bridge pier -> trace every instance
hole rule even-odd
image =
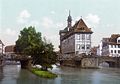
[[[30,69],[32,64],[32,60],[20,60],[22,70],[23,69]]]
[[[120,56],[117,60],[117,67],[120,68]]]
[[[99,59],[94,57],[94,58],[87,57],[89,58],[83,58],[81,61],[81,67],[84,68],[99,68],[98,60]]]
[[[75,62],[74,60],[62,60],[61,62],[60,60],[60,65],[65,66],[76,67]]]
[[[116,63],[112,62],[109,62],[109,67],[116,67]]]

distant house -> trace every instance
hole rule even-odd
[[[5,53],[8,58],[11,58],[12,54],[16,53],[14,51],[14,49],[15,45],[8,45],[10,46],[6,46],[5,49]]]
[[[112,34],[110,38],[103,38],[101,42],[101,45],[99,45],[99,51],[97,52],[100,52],[99,55],[104,56],[109,56],[116,57],[120,57],[120,34]]]
[[[60,53],[63,54],[69,55],[70,54],[74,54],[76,55],[81,54],[83,53],[88,54],[90,53],[91,45],[91,34],[93,33],[90,27],[89,29],[85,23],[82,18],[78,21],[72,26],[72,18],[70,14],[70,12],[67,20],[67,27],[65,27],[62,31],[61,29],[59,33],[60,37],[60,47],[59,45],[60,49]]]
[[[103,47],[109,42],[109,38],[103,38],[100,42],[100,43],[97,49],[97,54],[98,56],[102,56],[103,54],[102,55],[103,51]]]
[[[10,54],[14,53],[14,49],[15,45],[10,45],[5,47],[5,52],[6,54]]]

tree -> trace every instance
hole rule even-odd
[[[21,32],[20,30],[20,34],[17,41],[16,40],[15,52],[20,54],[31,55],[32,53],[33,48],[37,46],[40,46],[38,47],[42,46],[42,42],[41,33],[40,32],[36,32],[35,28],[31,26],[27,28],[24,28]]]
[[[43,70],[47,70],[47,68],[52,68],[52,66],[51,65],[56,63],[57,59],[56,61],[57,57],[57,55],[54,51],[54,48],[52,47],[54,47],[51,42],[47,42],[47,41],[44,37],[44,44],[43,42],[44,46],[44,50],[41,61],[42,62],[41,65]]]
[[[35,65],[37,64],[41,65],[43,70],[47,70],[47,68],[51,68],[52,67],[51,65],[56,63],[56,60],[57,56],[55,52],[54,53],[54,49],[52,43],[48,43],[44,37],[44,41],[42,41],[41,33],[40,32],[36,32],[35,28],[31,26],[27,28],[24,28],[21,32],[20,30],[20,34],[18,40],[16,42],[15,51],[16,53],[25,55],[30,56],[28,55],[32,56],[33,60],[33,64]]]

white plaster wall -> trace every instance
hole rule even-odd
[[[120,56],[120,53],[118,53],[118,49],[119,51],[120,49],[117,44],[115,49],[115,45],[114,44],[112,48],[110,44],[109,46],[109,50],[110,56],[115,57],[116,57]],[[111,53],[111,50],[113,50],[113,53]],[[116,53],[114,52],[116,49]]]
[[[84,53],[88,54],[90,52],[91,44],[91,34],[83,34],[85,35],[85,39],[82,40],[82,34],[75,34],[75,52],[78,52],[78,54]],[[81,49],[82,44],[83,45],[85,45],[85,49]],[[90,35],[90,39],[87,39],[88,35]],[[79,50],[78,45],[80,45],[80,49]],[[87,46],[89,46],[89,49],[87,49]],[[78,38],[80,35],[80,39]]]

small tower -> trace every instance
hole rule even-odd
[[[69,11],[69,15],[67,21],[68,25],[67,23],[67,26],[69,29],[72,25],[72,18],[70,14],[70,9]]]

